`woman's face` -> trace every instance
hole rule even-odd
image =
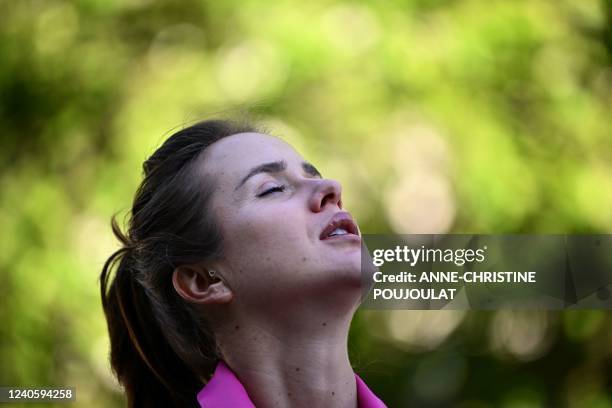
[[[257,133],[241,133],[224,138],[210,146],[205,153],[203,168],[206,177],[211,177],[216,184],[211,206],[224,238],[223,257],[215,266],[233,292],[236,301],[250,305],[256,305],[306,301],[314,297],[350,292],[352,296],[360,294],[361,239],[355,224],[346,220],[351,217],[342,209],[340,184],[335,181],[323,179],[317,170],[289,145],[280,139]],[[331,219],[343,221],[337,224],[349,234],[327,236],[336,226]],[[336,230],[337,235],[344,232]]]

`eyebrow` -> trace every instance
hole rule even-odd
[[[262,164],[254,167],[248,173],[240,182],[236,187],[235,190],[237,190],[245,184],[247,180],[256,175],[262,173],[279,173],[287,169],[287,162],[283,160],[272,162]],[[321,173],[317,170],[315,166],[307,162],[302,162],[302,169],[309,175],[315,177],[322,177]]]

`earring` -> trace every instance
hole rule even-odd
[[[212,277],[214,280],[216,273],[217,272],[213,270],[209,270],[208,273],[211,279]]]

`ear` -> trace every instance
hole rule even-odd
[[[174,288],[180,296],[191,303],[204,304],[225,304],[230,302],[233,298],[233,293],[223,280],[216,278],[211,278],[204,267],[197,265],[183,265],[178,267],[173,271],[172,280]]]

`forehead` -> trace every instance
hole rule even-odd
[[[259,133],[241,133],[226,137],[214,143],[206,150],[203,167],[205,173],[222,179],[242,177],[253,167],[267,162],[285,160],[289,163],[303,161],[302,156],[291,146],[279,138]]]

